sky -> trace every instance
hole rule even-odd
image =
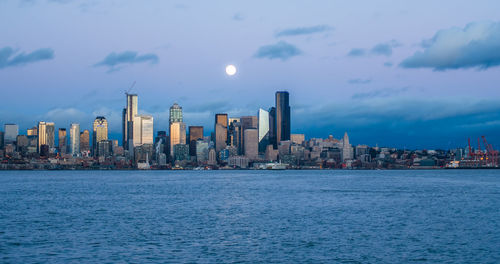
[[[305,133],[307,138],[333,136],[340,139],[347,130],[351,143],[406,148],[446,149],[466,146],[469,136],[473,142],[483,134],[496,148],[500,145],[500,1],[386,1],[181,1],[147,0],[141,1],[115,0],[0,0],[0,124],[18,123],[22,134],[39,121],[54,121],[57,127],[69,127],[71,123],[80,123],[82,129],[90,129],[93,118],[103,114],[109,121],[111,138],[121,139],[121,112],[125,104],[125,92],[135,83],[130,92],[139,94],[139,113],[154,115],[156,130],[168,130],[168,109],[175,102],[182,106],[186,125],[204,125],[207,136],[212,131],[215,113],[227,113],[231,116],[256,115],[259,108],[267,109],[274,105],[274,93],[279,90],[289,91],[292,114],[292,133]],[[227,76],[224,70],[227,64],[234,64],[238,70],[235,76]]]

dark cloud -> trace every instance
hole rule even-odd
[[[353,48],[348,54],[348,56],[354,57],[358,57],[363,56],[367,53],[366,52],[364,49],[358,48]]]
[[[21,66],[32,63],[45,60],[50,60],[54,58],[54,51],[48,48],[44,48],[36,50],[30,53],[26,53],[22,52],[16,55],[17,51],[16,51],[10,47],[5,47],[0,50],[0,69],[10,67]]]
[[[292,57],[302,54],[302,51],[293,45],[283,41],[278,42],[278,43],[270,45],[266,45],[259,48],[254,56],[254,57],[259,58],[276,59],[280,59],[284,62]]]
[[[392,46],[386,43],[381,43],[376,45],[371,49],[371,53],[377,55],[391,56],[392,54]]]
[[[112,52],[101,61],[93,66],[104,66],[109,67],[109,71],[115,71],[120,69],[119,66],[127,64],[146,63],[154,64],[158,63],[159,59],[157,55],[152,53],[140,55],[134,51],[127,51],[119,53]]]
[[[351,84],[367,84],[372,82],[372,80],[371,79],[367,79],[355,78],[357,79],[352,79],[348,80],[348,83]]]
[[[293,28],[287,29],[280,31],[275,34],[276,37],[292,36],[303,35],[307,35],[311,34],[320,33],[333,30],[333,28],[327,25],[315,25],[317,26],[305,27]]]
[[[484,22],[480,23],[470,23],[464,28],[453,28],[438,31],[431,39],[422,41],[422,51],[418,51],[401,62],[400,66],[404,68],[431,68],[435,70],[442,70],[466,68],[474,68],[485,69],[500,65],[500,22]]]
[[[398,95],[407,91],[409,87],[405,87],[401,88],[397,88],[399,89],[392,88],[380,89],[367,92],[359,93],[354,94],[351,98],[354,99],[363,99],[379,97],[388,97]]]

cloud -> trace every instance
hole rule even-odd
[[[325,32],[333,30],[333,28],[327,25],[315,25],[317,26],[305,27],[293,28],[287,29],[280,31],[275,34],[275,37],[296,36],[301,35],[306,35]]]
[[[236,21],[243,21],[245,19],[243,15],[241,13],[237,13],[233,15],[232,19]]]
[[[130,64],[143,63],[147,63],[154,64],[158,63],[159,59],[157,55],[152,53],[140,55],[134,51],[126,51],[121,53],[117,53],[113,52],[108,55],[100,62],[94,65],[96,67],[100,66],[104,66],[109,67],[109,72],[116,71],[120,69],[120,65]]]
[[[371,79],[367,79],[355,78],[357,79],[352,79],[348,80],[348,83],[351,84],[367,84],[372,82],[372,80]]]
[[[364,49],[358,48],[353,48],[348,54],[348,56],[354,57],[358,57],[363,56],[367,53],[366,52]]]
[[[283,41],[278,42],[278,43],[270,45],[266,45],[259,48],[254,56],[254,57],[259,58],[266,58],[271,60],[274,59],[280,59],[284,62],[292,57],[302,54],[302,51],[293,45]]]
[[[19,66],[23,66],[27,64],[34,63],[40,61],[46,60],[50,60],[54,58],[54,52],[52,49],[46,48],[39,49],[27,54],[23,52],[19,53],[16,56],[17,51],[16,51],[10,47],[5,47],[0,50],[0,69],[3,68]]]
[[[354,57],[358,57],[367,55],[371,54],[372,55],[376,55],[391,56],[394,48],[402,46],[402,44],[395,40],[390,41],[377,44],[370,49],[369,52],[365,49],[359,48],[355,48],[351,50],[348,54],[348,56]]]
[[[392,67],[393,65],[393,63],[391,62],[385,62],[383,65],[386,67]]]
[[[363,99],[379,97],[388,97],[398,95],[407,91],[409,87],[404,87],[399,89],[391,88],[382,89],[374,90],[369,92],[359,93],[354,94],[351,98],[354,99]]]
[[[500,65],[500,22],[475,22],[467,25],[463,28],[452,28],[438,31],[431,39],[425,40],[422,43],[423,50],[415,52],[414,54],[401,62],[400,66],[404,68],[431,68],[434,70],[442,70],[466,68],[471,68],[486,69]]]

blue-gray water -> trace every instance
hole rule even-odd
[[[408,262],[461,263],[500,263],[500,171],[492,170],[433,171],[146,171],[24,171],[0,172],[0,262],[9,263],[85,262],[89,263],[120,262],[146,263],[151,262],[186,262],[209,263],[243,262],[254,263],[404,263]]]

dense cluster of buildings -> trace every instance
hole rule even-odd
[[[53,122],[40,121],[37,126],[27,129],[26,134],[20,134],[18,124],[4,124],[4,132],[0,131],[0,169],[165,169],[233,169],[237,168],[276,169],[292,168],[301,169],[342,168],[363,168],[367,169],[384,168],[436,168],[449,166],[453,161],[462,160],[468,155],[467,149],[460,149],[445,151],[422,150],[410,151],[386,148],[370,147],[365,145],[351,146],[347,132],[340,140],[330,136],[325,139],[316,138],[306,139],[304,134],[291,134],[291,115],[288,91],[278,91],[275,95],[275,105],[267,110],[260,108],[255,116],[230,117],[227,113],[215,114],[213,131],[207,137],[203,126],[188,126],[184,123],[182,107],[175,103],[170,107],[168,129],[158,131],[154,134],[154,118],[150,115],[142,115],[138,113],[138,95],[126,93],[126,105],[122,113],[122,141],[120,145],[117,139],[108,139],[108,123],[105,117],[101,116],[96,117],[92,125],[92,131],[80,129],[80,124],[70,123],[69,134],[66,128],[56,128]]]

